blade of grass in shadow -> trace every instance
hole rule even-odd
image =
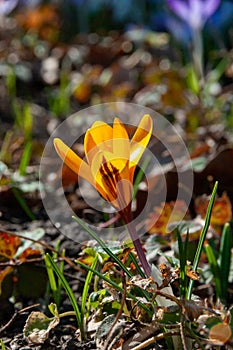
[[[218,263],[213,250],[211,246],[208,243],[205,247],[205,249],[207,256],[209,264],[210,264],[211,270],[212,271],[215,284],[216,294],[218,298],[222,299],[222,289],[221,285],[222,277],[221,279],[220,269],[218,265]]]
[[[230,271],[231,259],[232,239],[232,233],[229,222],[228,224],[227,222],[224,227],[221,239],[220,248],[220,254],[219,263],[221,279],[222,293],[222,302],[225,303],[227,302],[227,298],[228,280]]]
[[[139,265],[134,255],[133,255],[130,251],[129,256],[136,268],[138,272],[142,278],[146,278],[146,275],[145,274]]]
[[[13,132],[14,131],[11,130],[7,131],[4,138],[3,139],[0,151],[0,161],[4,162],[5,163],[10,163],[11,161],[12,156],[11,152],[9,152],[10,145],[12,141],[13,133]]]
[[[193,271],[196,272],[197,270],[201,254],[205,238],[209,227],[211,216],[211,214],[215,198],[217,192],[218,182],[216,181],[212,192],[209,204],[207,210],[204,227],[203,228],[200,237],[198,245],[194,259],[193,266]],[[191,297],[194,281],[192,280],[190,280],[187,292],[187,299],[191,299]]]
[[[45,255],[44,258],[47,272],[49,280],[50,287],[53,294],[54,301],[57,306],[58,310],[59,308],[59,302],[57,296],[57,289],[58,291],[57,285],[54,274],[54,271],[51,264],[49,259],[47,255]]]
[[[220,271],[216,257],[214,254],[212,247],[208,244],[205,247],[206,255],[212,271],[215,284],[215,288],[217,297],[221,299],[222,299],[222,285],[221,287],[222,282],[221,282],[222,280]]]
[[[82,318],[84,321],[84,317],[86,308],[87,298],[89,290],[91,280],[93,276],[94,271],[89,270],[87,275],[86,278],[82,294],[81,305],[81,312]],[[96,255],[93,261],[91,266],[92,270],[95,270],[98,259],[98,255]]]
[[[12,191],[16,199],[20,205],[23,210],[31,221],[35,220],[35,216],[34,215],[28,206],[26,202],[23,197],[22,197],[18,188],[14,186],[14,184],[13,183],[12,190]]]
[[[126,274],[127,276],[132,277],[132,273],[127,269],[121,261],[107,246],[90,227],[86,224],[79,218],[75,216],[72,216],[72,218],[82,226],[90,235],[94,240],[96,240],[103,249],[122,269]]]
[[[133,190],[133,194],[132,199],[134,200],[136,197],[138,191],[139,185],[140,184],[142,180],[145,175],[145,172],[150,162],[151,158],[151,156],[146,156],[142,164],[134,181]]]
[[[57,294],[57,298],[59,302],[59,306],[60,305],[61,297],[62,284],[60,279],[58,279]],[[63,274],[64,270],[64,260],[61,260],[60,265],[59,263],[59,268],[62,274]],[[65,256],[65,250],[63,249],[61,253],[61,256]],[[58,253],[54,253],[54,254],[56,257],[57,258]]]
[[[98,277],[106,282],[111,285],[122,293],[124,292],[124,289],[118,285],[118,284],[113,281],[112,281],[98,271],[92,268],[78,260],[75,262],[77,263],[84,268],[89,271],[91,271],[98,276]],[[151,315],[154,313],[149,309],[136,297],[132,294],[128,292],[127,291],[127,296],[132,299],[136,302],[146,311]]]
[[[47,256],[45,255],[44,259],[45,261],[47,272],[49,280],[50,287],[53,294],[53,297],[59,311],[61,299],[61,294],[62,284],[60,279],[56,282],[55,278],[54,271]],[[58,268],[63,275],[64,267],[64,260],[61,260],[61,261]],[[56,252],[53,252],[52,257],[53,260],[55,260],[58,256],[57,252]],[[56,251],[58,251],[59,250],[60,242],[58,242],[55,247]],[[65,256],[65,251],[63,248],[61,255],[64,256]]]
[[[85,338],[85,334],[83,322],[80,310],[75,297],[72,291],[72,290],[64,276],[59,269],[56,264],[53,260],[51,256],[47,253],[46,255],[48,258],[49,262],[54,270],[58,278],[61,282],[69,298],[75,312],[76,317],[77,321],[80,331],[81,339],[84,340]]]
[[[108,255],[119,265],[126,274],[128,277],[132,277],[133,275],[125,266],[121,261],[107,246],[104,241],[102,241],[92,229],[80,219],[78,217],[74,216],[72,218],[76,220],[91,236],[92,238],[96,240]],[[142,293],[147,300],[149,300],[149,296],[147,292],[147,291],[142,290]],[[142,274],[143,274],[143,278],[145,278],[145,276],[141,269],[137,272],[141,275]],[[138,264],[136,264],[136,268],[138,266],[139,268]]]

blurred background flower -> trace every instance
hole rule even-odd
[[[18,2],[18,0],[0,0],[0,15],[4,15],[3,16],[7,15],[17,6]]]
[[[190,27],[194,30],[201,29],[204,25],[209,17],[214,13],[220,4],[220,0],[185,0],[187,1],[179,0],[168,0],[168,4],[178,17],[179,17],[184,21],[189,24]]]

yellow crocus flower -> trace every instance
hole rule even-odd
[[[60,157],[70,169],[93,185],[106,200],[120,213],[124,212],[126,208],[129,208],[132,198],[132,188],[135,169],[150,139],[152,131],[152,118],[148,115],[144,115],[141,120],[131,140],[130,140],[126,129],[123,123],[116,117],[112,127],[101,121],[94,122],[91,128],[87,130],[84,140],[85,160],[82,159],[59,138],[54,138],[54,145],[57,152]]]

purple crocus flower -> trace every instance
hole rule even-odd
[[[17,6],[18,2],[18,0],[0,0],[0,15],[4,15],[3,16],[7,15]]]
[[[194,30],[200,30],[204,25],[207,20],[216,10],[220,4],[221,0],[167,0],[170,7],[176,14],[176,15],[189,24],[190,27]]]

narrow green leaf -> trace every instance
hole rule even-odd
[[[217,191],[218,186],[218,182],[216,181],[212,192],[209,204],[207,210],[204,227],[203,228],[200,237],[198,245],[194,259],[193,266],[193,271],[196,272],[198,267],[199,262],[203,246],[207,232],[209,227],[211,216],[213,206],[215,198]],[[187,292],[187,299],[190,299],[191,297],[194,281],[192,280],[190,280]]]
[[[210,264],[211,270],[213,274],[213,278],[215,283],[217,297],[221,299],[222,297],[221,277],[220,270],[217,261],[217,260],[213,251],[212,247],[208,244],[205,247],[206,252],[209,264]]]
[[[76,315],[77,322],[80,329],[81,338],[84,339],[85,339],[85,333],[83,327],[82,319],[80,310],[75,297],[72,291],[72,290],[64,276],[61,272],[52,258],[49,254],[46,254],[47,257],[58,278],[60,279],[63,286],[70,300]]]
[[[28,103],[24,105],[23,112],[23,123],[24,135],[25,139],[27,140],[31,139],[32,130],[33,124],[33,119],[31,111],[31,108],[29,104]]]
[[[56,294],[59,305],[60,303],[61,297],[62,283],[60,279],[58,281],[58,285]],[[64,270],[64,264],[65,266],[64,260],[61,260],[60,265],[59,263],[59,268],[62,274],[63,274]],[[64,256],[65,256],[65,251],[63,248],[61,255]]]
[[[127,269],[121,261],[107,246],[90,227],[79,218],[75,216],[72,216],[72,218],[82,226],[91,236],[94,240],[96,240],[103,249],[121,268],[126,274],[127,276],[132,277],[132,273]]]
[[[87,275],[86,278],[83,290],[81,304],[81,315],[83,320],[84,320],[84,316],[86,307],[88,294],[91,280],[93,276],[94,271],[89,270]],[[96,266],[98,260],[98,256],[97,253],[93,261],[91,266],[92,270],[94,270]]]
[[[24,147],[24,150],[21,159],[19,167],[19,172],[20,176],[25,176],[27,171],[27,166],[29,165],[31,156],[32,148],[32,141],[28,141]]]
[[[6,78],[6,83],[7,91],[11,99],[14,99],[16,96],[16,76],[15,72],[12,67],[9,66]]]
[[[222,291],[222,302],[226,304],[227,298],[228,280],[230,271],[231,259],[232,239],[232,232],[229,223],[226,223],[224,227],[221,239],[220,248],[220,252],[219,263],[221,279]]]
[[[53,270],[52,266],[49,259],[47,255],[46,254],[44,258],[45,262],[47,271],[49,279],[50,285],[52,291],[55,292],[57,291],[57,286]]]
[[[187,74],[187,82],[190,89],[196,94],[198,94],[200,91],[200,85],[199,80],[196,73],[194,68],[193,65],[191,65],[188,67]]]
[[[59,309],[59,307],[60,301],[58,297],[58,290],[57,285],[54,274],[54,271],[50,262],[47,255],[45,255],[44,258],[46,266],[47,274],[48,274],[49,282],[51,290],[53,293],[53,297],[56,304]]]
[[[107,278],[106,276],[102,274],[98,271],[86,265],[80,261],[77,260],[76,263],[77,263],[84,268],[89,271],[91,271],[101,279],[105,281],[109,284],[111,285],[122,293],[124,292],[124,289],[121,287],[116,283]],[[132,294],[127,292],[127,296],[132,299],[136,302],[146,311],[151,315],[152,315],[152,311],[145,306],[139,299]]]
[[[11,163],[11,159],[12,155],[11,152],[9,152],[10,145],[12,141],[13,136],[13,132],[12,130],[8,130],[5,135],[2,142],[0,153],[0,161],[5,162],[10,164]]]
[[[224,73],[225,73],[227,65],[229,64],[229,59],[230,58],[226,57],[222,59],[215,68],[208,74],[207,81],[206,83],[209,84],[209,83],[218,82]]]
[[[130,251],[129,256],[135,266],[137,271],[140,275],[142,278],[146,278],[146,275],[145,274],[139,265],[137,260],[134,255],[134,253],[133,255]]]
[[[0,340],[1,348],[2,350],[6,350],[6,348],[1,338]]]
[[[73,220],[74,219],[90,234],[92,238],[96,240],[107,254],[119,265],[126,274],[128,277],[132,277],[133,275],[130,270],[128,270],[118,257],[108,248],[104,241],[101,240],[91,228],[80,219],[77,217],[73,216]],[[147,300],[149,299],[147,291],[142,291],[142,292],[144,296]],[[141,270],[142,271],[138,273],[143,275],[143,278],[145,278],[145,275],[143,271]]]
[[[145,175],[145,172],[151,160],[151,156],[146,156],[144,160],[135,179],[134,182],[133,188],[133,192],[132,199],[134,200],[136,197],[138,191],[139,185],[140,184],[142,180]]]
[[[16,199],[20,205],[23,210],[31,221],[35,220],[35,216],[34,215],[28,206],[26,202],[22,196],[18,188],[14,186],[13,185],[12,190],[14,195]]]

